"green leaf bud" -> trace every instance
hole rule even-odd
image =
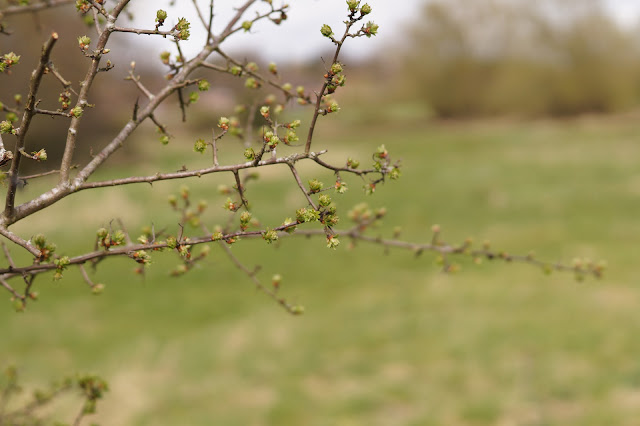
[[[312,193],[317,193],[321,191],[323,187],[323,183],[317,180],[318,179],[313,179],[308,181],[309,187],[310,188],[309,192]]]
[[[161,25],[167,18],[167,12],[163,10],[159,9],[156,13],[156,22],[157,22]]]
[[[160,141],[163,145],[167,145],[169,142],[169,136],[165,135],[163,135],[160,137]]]
[[[46,237],[42,234],[37,234],[32,238],[32,242],[37,248],[41,249],[45,247],[46,243]]]
[[[256,89],[260,87],[261,85],[261,83],[256,79],[252,77],[249,77],[245,82],[245,87],[251,89]]]
[[[242,67],[235,65],[229,69],[229,71],[230,73],[235,76],[241,76],[241,75],[243,71]]]
[[[284,229],[284,231],[288,233],[292,233],[296,230],[296,226],[290,226]],[[287,225],[295,222],[292,219],[288,217],[284,220],[283,225]]]
[[[356,169],[358,168],[360,164],[359,161],[352,159],[353,158],[348,158],[347,163],[347,167],[352,169]]]
[[[97,231],[97,237],[101,239],[103,239],[107,237],[108,235],[108,230],[105,228],[99,228]]]
[[[327,237],[327,247],[332,249],[336,249],[340,243],[339,239],[335,236],[332,235]]]
[[[184,18],[180,18],[178,22],[175,27],[178,32],[178,33],[175,37],[179,40],[188,40],[188,39],[190,35],[189,29],[190,27],[190,23]]]
[[[250,62],[246,64],[245,69],[248,71],[253,72],[257,72],[259,69],[258,65],[254,62]]]
[[[292,86],[291,83],[286,83],[282,85],[282,89],[288,92],[292,90]]]
[[[376,188],[376,184],[374,183],[370,183],[364,186],[364,190],[366,195],[371,195],[375,192]]]
[[[301,124],[301,120],[298,119],[286,125],[288,126],[285,126],[291,129],[295,129],[298,128]]]
[[[268,66],[268,69],[271,74],[276,75],[277,75],[278,71],[277,70],[277,66],[274,62],[270,62]]]
[[[222,117],[219,119],[218,126],[219,127],[224,130],[228,130],[229,129],[230,119],[226,117]]]
[[[93,285],[91,288],[93,294],[95,295],[99,295],[103,293],[104,291],[105,285],[101,283],[100,283]]]
[[[291,130],[289,130],[285,136],[283,140],[286,144],[294,143],[298,141],[300,139],[299,138],[295,131]]]
[[[75,106],[70,112],[71,115],[76,118],[80,118],[83,114],[83,110],[82,107],[78,106]]]
[[[184,185],[180,187],[180,195],[182,199],[186,200],[189,198],[190,192],[189,188],[186,186]]]
[[[206,151],[207,145],[207,143],[203,140],[205,139],[197,139],[194,145],[194,151],[202,154]]]
[[[360,11],[362,16],[369,14],[372,12],[372,9],[370,5],[365,3],[361,8]]]
[[[6,120],[1,122],[0,123],[0,133],[5,134],[9,133],[13,133],[13,126],[11,122]]]
[[[319,218],[319,212],[313,209],[301,208],[296,211],[296,219],[298,223],[313,222],[317,221]]]
[[[393,167],[389,174],[390,179],[395,180],[397,180],[401,175],[400,169],[396,167]]]
[[[252,218],[252,214],[250,212],[246,211],[244,211],[240,216],[240,220],[241,224],[247,225],[250,222]]]
[[[343,70],[342,66],[340,63],[336,62],[337,63],[332,64],[331,69],[331,73],[333,74],[337,74],[342,72]]]
[[[89,11],[91,7],[91,6],[87,0],[77,0],[76,3],[76,9],[82,13],[85,13]]]
[[[231,199],[232,198],[227,198],[227,199],[224,205],[223,204],[223,208],[229,211],[235,211],[237,210],[239,206],[236,205]]]
[[[42,149],[36,152],[32,152],[33,158],[37,161],[46,161],[47,159],[47,154],[45,149]]]
[[[4,60],[2,62],[6,67],[10,67],[19,63],[20,57],[21,56],[17,55],[13,52],[6,53],[3,57]]]
[[[201,91],[208,91],[210,88],[210,84],[207,80],[203,79],[198,82],[198,90]]]
[[[362,29],[367,38],[377,35],[379,26],[370,20]]]
[[[266,229],[262,234],[263,239],[269,244],[270,244],[278,240],[278,236],[277,231],[276,231],[272,229]]]
[[[333,32],[330,26],[326,24],[324,24],[321,28],[321,34],[325,37],[332,37],[334,33]]]
[[[252,149],[254,148],[246,148],[244,151],[244,156],[247,160],[251,161],[255,159],[255,151]]]
[[[262,106],[260,109],[260,114],[265,118],[269,118],[270,112],[270,107],[268,106]]]
[[[274,274],[272,278],[272,284],[275,289],[279,288],[282,278],[280,274]]]
[[[335,185],[335,189],[338,194],[344,194],[347,190],[347,184],[341,181],[336,181]]]
[[[351,12],[355,12],[357,9],[359,5],[360,1],[358,0],[347,0],[346,2],[350,11]]]
[[[85,36],[78,37],[78,41],[79,47],[83,50],[87,51],[91,42],[91,41],[90,37],[89,37],[85,35]]]
[[[246,33],[247,32],[250,31],[250,30],[252,26],[252,21],[247,21],[249,20],[242,22],[242,27]]]
[[[318,197],[318,201],[320,205],[325,207],[330,205],[331,203],[331,199],[328,195],[324,194]]]
[[[381,145],[377,148],[375,154],[374,152],[374,157],[381,159],[384,159],[388,157],[388,152],[384,144],[382,145]]]
[[[13,306],[16,312],[24,312],[24,311],[26,308],[26,304],[24,300],[20,299],[14,299],[13,302]]]
[[[126,236],[122,230],[117,230],[113,235],[112,239],[113,241],[113,245],[120,245],[124,244]]]
[[[171,56],[170,52],[166,51],[162,51],[160,55],[160,60],[161,58],[162,63],[166,65],[170,63],[170,56]]]
[[[277,135],[276,135],[271,131],[269,131],[264,134],[263,138],[265,142],[266,142],[271,149],[275,148],[280,141]]]

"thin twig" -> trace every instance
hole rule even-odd
[[[125,79],[133,81],[134,83],[138,88],[149,100],[153,100],[153,95],[140,81],[140,76],[136,77],[133,73],[133,69],[132,67],[129,71],[129,75],[130,76]]]
[[[0,227],[0,235],[1,235],[18,245],[22,247],[30,253],[35,257],[38,258],[41,256],[41,252],[29,242],[19,237],[15,234],[4,227]]]
[[[247,210],[249,210],[249,206],[244,194],[244,187],[242,183],[239,175],[239,171],[235,170],[233,173],[235,178],[237,188],[242,204],[245,208]]]
[[[277,302],[291,314],[299,314],[301,313],[300,309],[290,304],[282,297],[278,296],[275,290],[270,290],[261,283],[256,276],[255,272],[250,270],[243,264],[240,261],[233,253],[227,243],[221,241],[220,245],[237,268],[244,272],[254,283],[257,289],[273,299]]]
[[[257,167],[262,167],[274,164],[287,164],[290,162],[295,162],[312,156],[324,154],[327,151],[322,151],[318,153],[310,153],[309,156],[302,154],[296,154],[286,157],[282,157],[260,161],[256,166],[251,162],[222,166],[216,166],[195,170],[188,170],[169,173],[159,173],[147,176],[136,176],[118,179],[94,182],[86,182],[78,186],[77,191],[102,187],[107,187],[131,184],[140,183],[151,183],[164,180],[180,179],[188,177],[200,177],[209,174],[221,172],[231,172],[239,170]]]
[[[47,67],[51,73],[55,76],[62,85],[64,89],[67,89],[71,91],[74,95],[78,96],[78,94],[73,88],[70,82],[63,78],[63,77],[60,73],[55,66],[53,62],[49,62],[49,64],[47,64]]]
[[[212,43],[213,39],[213,29],[214,7],[214,0],[210,0],[209,11],[209,22],[206,28],[207,28],[208,35],[207,36],[207,40],[206,44]]]
[[[215,129],[212,129],[212,142],[213,162],[214,167],[219,167],[218,154],[217,141],[218,139],[215,134]]]
[[[11,285],[7,283],[4,277],[0,276],[0,285],[1,285],[7,290],[15,297],[20,300],[24,300],[24,296],[21,295],[11,287]]]
[[[134,33],[140,35],[160,35],[164,37],[169,36],[173,36],[175,33],[175,31],[162,31],[154,29],[153,30],[139,29],[134,28],[114,27],[113,30],[114,32],[129,33]]]
[[[32,3],[32,4],[21,6],[13,6],[0,10],[0,16],[7,16],[15,14],[25,13],[30,12],[36,12],[40,10],[65,5],[73,2],[76,0],[49,0],[45,2]]]
[[[310,152],[315,127],[320,113],[320,106],[332,76],[328,76],[325,80],[321,89],[317,96],[313,114],[309,129],[305,146],[305,152]],[[346,25],[344,35],[340,41],[334,40],[336,48],[331,64],[336,63],[338,59],[342,46],[349,34],[349,31],[353,24],[362,19],[362,15],[360,18],[355,18],[352,12],[349,20],[345,21]]]
[[[70,168],[72,163],[76,145],[77,136],[81,119],[80,115],[73,117],[68,129],[66,142],[60,169],[60,187],[68,185]],[[88,106],[88,95],[99,69],[101,54],[91,55],[91,63],[82,82],[76,105],[83,110]],[[130,0],[120,0],[109,15],[106,30],[101,33],[96,45],[95,52],[102,52],[104,49],[113,31],[113,25],[123,8],[128,4]],[[58,192],[62,188],[56,188]]]
[[[208,27],[203,15],[197,3],[197,0],[192,0],[193,5],[197,13],[199,19],[206,31],[207,30],[208,32]]]
[[[67,112],[61,111],[57,111],[38,109],[40,108],[34,108],[34,112],[37,114],[47,115],[54,116],[60,116],[68,118],[71,117],[71,114]]]
[[[314,210],[318,210],[317,206],[311,198],[307,190],[302,182],[298,173],[293,163],[288,163],[288,165],[299,187],[305,196],[305,197]]]
[[[11,268],[15,268],[16,266],[13,260],[9,250],[5,243],[2,241],[0,241],[0,245],[1,245],[5,256]]]

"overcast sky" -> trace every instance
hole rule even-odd
[[[288,0],[290,7],[289,19],[278,26],[265,22],[254,27],[250,34],[238,34],[227,42],[227,48],[240,48],[259,49],[263,56],[279,61],[311,59],[331,46],[330,42],[321,36],[319,31],[322,24],[328,23],[337,34],[345,17],[346,7],[345,0]],[[370,19],[380,25],[379,37],[351,40],[344,47],[346,55],[363,57],[389,47],[396,41],[395,35],[401,34],[403,24],[409,23],[426,0],[364,0],[374,8]],[[640,19],[640,0],[605,0],[604,2],[611,14],[624,25],[637,25]],[[179,7],[177,11],[169,10],[169,24],[175,23],[175,12],[181,17],[185,17],[197,28],[197,19],[190,0],[175,0]],[[138,10],[136,14],[138,26],[146,27],[153,26],[154,9],[167,6],[167,1],[153,1],[151,12],[149,8]],[[217,9],[216,16],[221,26],[232,12],[232,7],[236,7],[243,2],[237,0],[216,2]],[[204,35],[192,30],[192,38],[185,47],[185,54],[195,53],[202,43]],[[198,0],[204,11],[208,8],[209,0]],[[276,5],[281,0],[273,0]]]

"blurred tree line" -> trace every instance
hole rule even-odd
[[[409,31],[403,80],[413,93],[428,103],[436,115],[443,117],[463,117],[513,114],[523,116],[564,116],[590,112],[607,113],[627,109],[637,105],[640,92],[640,76],[639,35],[636,30],[622,28],[604,9],[598,0],[540,0],[533,2],[526,0],[434,0],[425,4],[418,20]]]

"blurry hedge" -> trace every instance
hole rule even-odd
[[[640,37],[631,30],[622,29],[602,8],[597,1],[581,0],[550,0],[535,2],[516,0],[435,0],[427,3],[406,38],[405,82],[411,93],[426,101],[437,115],[443,117],[460,117],[510,114],[532,116],[546,115],[561,116],[591,112],[604,113],[627,109],[637,105],[640,91]]]

